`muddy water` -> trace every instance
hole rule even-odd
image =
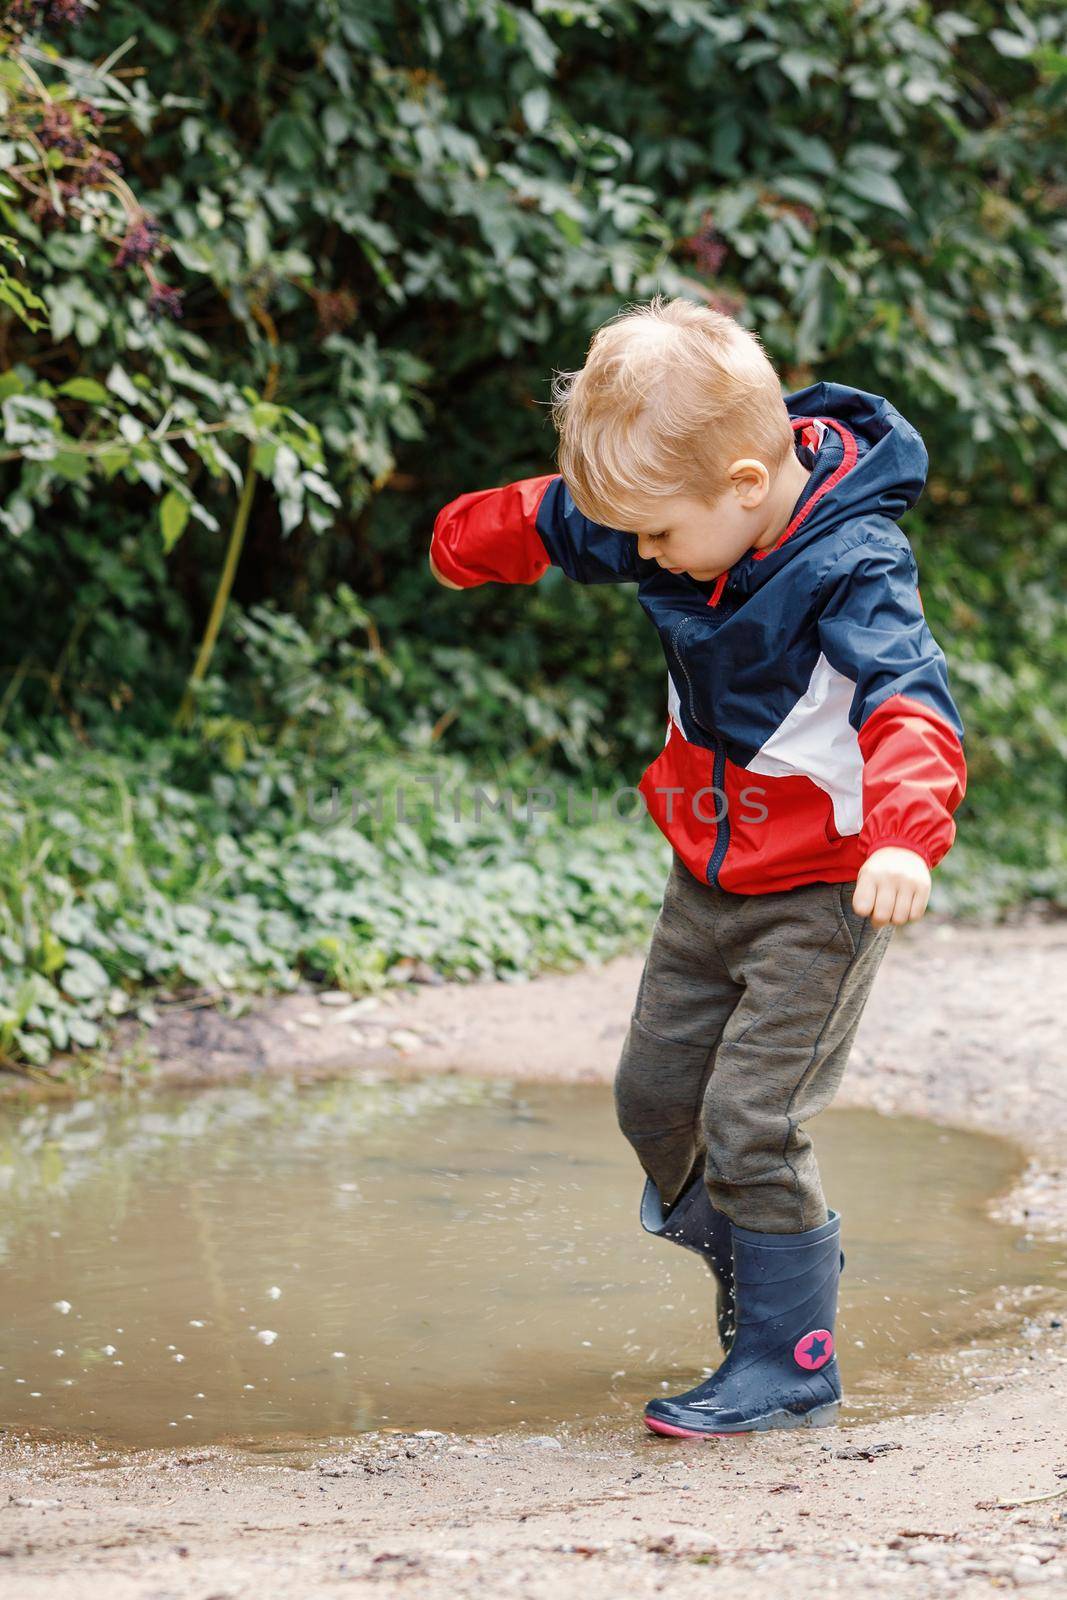
[[[608,1088],[488,1084],[444,1077],[400,1082],[373,1077],[322,1086],[284,1084],[0,1112],[0,1424],[144,1446],[239,1440],[265,1447],[383,1427],[476,1430],[634,1424],[648,1395],[687,1387],[721,1359],[711,1334],[711,1280],[698,1258],[641,1232],[636,1216],[642,1177],[615,1124]],[[1065,1253],[986,1220],[983,1202],[1009,1185],[1022,1164],[1012,1144],[868,1112],[829,1110],[816,1128],[826,1193],[843,1218],[844,1271],[838,1329],[848,1424],[934,1406],[980,1378],[990,1350],[1014,1339],[1051,1287],[1067,1282]]]

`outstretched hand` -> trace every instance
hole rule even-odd
[[[900,925],[920,919],[926,910],[931,888],[931,872],[921,855],[906,848],[887,846],[872,852],[859,870],[852,903],[857,914],[871,919],[872,925],[878,928],[891,924]]]

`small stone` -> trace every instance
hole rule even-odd
[[[365,1023],[361,1023],[358,1027],[349,1028],[349,1036],[353,1043],[366,1049],[375,1050],[384,1048],[387,1038],[387,1030],[382,1026]]]
[[[352,1014],[361,1016],[369,1014],[381,1008],[381,1001],[379,997],[373,996],[366,996],[354,1002],[350,1010]]]

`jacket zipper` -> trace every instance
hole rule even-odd
[[[728,814],[725,810],[720,819],[715,823],[716,833],[714,845],[706,869],[707,882],[718,887],[718,873],[727,851],[730,837]],[[689,712],[694,725],[704,727],[695,711],[692,682],[679,650],[677,640],[681,631],[692,619],[684,616],[672,629],[669,640],[671,651],[686,682]],[[710,730],[705,729],[713,740],[713,787],[715,791],[715,810],[718,816],[721,800],[725,800],[724,778],[725,774],[725,746],[720,737]]]
[[[716,824],[717,831],[716,840],[706,871],[706,876],[709,883],[718,886],[718,874],[728,849],[730,834],[728,811],[724,809],[721,819]],[[719,810],[720,796],[725,807],[726,798],[724,785],[725,773],[725,748],[722,740],[715,736],[716,741],[713,771],[713,782],[716,793],[716,814]]]

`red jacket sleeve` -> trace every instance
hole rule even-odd
[[[441,509],[435,520],[430,550],[435,566],[447,578],[463,587],[473,587],[489,581],[528,584],[538,581],[551,562],[536,527],[537,510],[546,488],[555,475],[551,474],[517,481],[507,486],[462,494]]]
[[[955,731],[927,706],[900,693],[883,700],[859,730],[859,743],[863,761],[863,824],[860,841],[865,857],[882,847],[897,846],[918,852],[932,870],[955,842],[956,826],[952,815],[966,792],[966,770],[962,745]]]
[[[654,570],[654,562],[639,559],[635,535],[593,522],[580,512],[560,474],[548,474],[516,481],[506,486],[463,494],[443,507],[436,516],[429,554],[442,575],[462,587],[473,587],[491,581],[519,584],[535,583],[550,565],[558,566],[573,580],[586,584],[634,581],[646,570]]]

